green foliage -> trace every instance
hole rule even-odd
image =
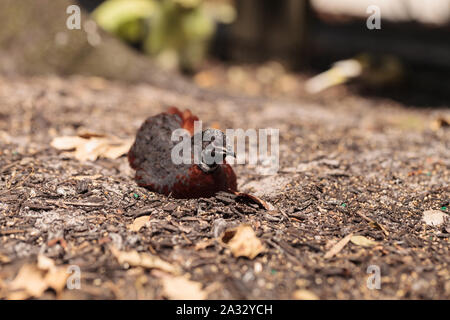
[[[206,11],[202,0],[110,0],[105,2],[94,11],[94,18],[101,27],[128,42],[141,45],[144,52],[157,58],[162,64],[168,67],[179,67],[186,70],[196,69],[206,55],[209,42],[215,31],[215,23],[210,14]]]
[[[135,43],[143,40],[146,35],[145,28],[145,21],[153,16],[159,8],[156,2],[152,0],[109,0],[100,5],[93,13],[93,17],[101,27],[107,31],[112,33],[129,42]]]

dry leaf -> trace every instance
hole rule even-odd
[[[300,300],[319,300],[319,298],[316,294],[309,290],[303,289],[298,289],[300,290],[296,290],[293,294],[293,299]]]
[[[128,225],[128,227],[131,231],[138,232],[139,232],[142,227],[144,227],[147,222],[150,221],[150,216],[144,216],[136,218],[132,224]]]
[[[208,247],[213,245],[215,241],[214,239],[206,239],[208,240],[201,241],[196,243],[195,248],[196,251],[202,250],[207,248]]]
[[[111,251],[121,265],[127,263],[132,266],[137,267],[142,267],[148,269],[159,269],[166,272],[171,273],[177,273],[178,269],[171,264],[163,260],[156,256],[145,253],[139,253],[135,250],[127,252],[123,251],[120,251],[114,247],[111,247]]]
[[[240,225],[239,227],[227,230],[223,233],[220,239],[223,244],[229,248],[235,257],[244,256],[253,259],[259,254],[265,250],[264,246],[260,240],[256,236],[255,232],[250,226],[246,225]]]
[[[94,132],[84,129],[81,129],[77,130],[77,136],[78,136],[85,139],[96,138],[102,138],[106,136],[105,134],[98,133]]]
[[[16,277],[10,285],[10,290],[22,290],[30,297],[40,297],[48,287],[47,283],[43,276],[44,272],[34,265],[29,264],[25,264],[19,271]]]
[[[49,258],[39,254],[37,265],[27,264],[23,265],[19,271],[15,279],[10,284],[8,289],[12,291],[8,298],[11,299],[26,299],[32,297],[38,298],[49,288],[53,288],[58,293],[62,291],[65,287],[67,282],[68,274],[65,267],[57,267],[52,259]]]
[[[88,160],[93,161],[100,157],[112,159],[116,159],[127,153],[133,143],[133,139],[121,139],[114,137],[91,133],[86,133],[79,136],[69,136],[57,137],[52,140],[51,146],[59,150],[76,150],[70,154],[80,161],[84,161]]]
[[[51,142],[51,146],[59,150],[71,150],[77,148],[80,144],[84,143],[84,139],[77,136],[61,136],[63,137],[58,137],[54,138]]]
[[[101,155],[104,157],[110,159],[116,159],[120,157],[125,154],[127,154],[130,149],[132,145],[133,141],[129,140],[125,141],[119,145],[116,146],[112,145]]]
[[[432,226],[438,226],[445,222],[444,221],[444,220],[447,215],[443,212],[439,210],[428,210],[423,212],[423,217],[422,219],[427,225]]]
[[[341,251],[350,240],[352,238],[353,234],[349,234],[337,243],[328,251],[326,253],[324,256],[325,259],[329,259],[331,258]]]
[[[127,252],[123,251],[119,251],[113,247],[112,246],[111,251],[116,258],[118,260],[119,264],[124,264],[126,263],[131,265],[132,266],[140,266],[141,260],[141,258],[138,252],[134,250],[132,251]]]
[[[77,146],[74,154],[75,158],[81,161],[94,161],[107,150],[108,144],[107,139],[103,138],[93,138],[89,139],[83,139],[83,142]]]
[[[55,268],[55,264],[53,260],[41,254],[39,254],[37,260],[37,267],[41,270],[48,271]]]
[[[273,210],[274,208],[270,204],[259,198],[253,195],[247,193],[239,192],[234,193],[237,195],[237,200],[242,199],[249,200],[249,201],[259,205],[260,207],[265,209],[268,210]]]
[[[37,266],[40,270],[47,271],[45,276],[45,280],[48,286],[49,287],[54,289],[58,293],[62,291],[66,285],[69,275],[65,267],[57,267],[52,259],[40,254],[37,260]]]
[[[183,276],[178,277],[166,277],[162,279],[163,291],[165,296],[170,299],[175,300],[203,300],[207,298],[207,294],[202,288],[202,283],[192,281]]]
[[[47,273],[44,279],[48,286],[48,287],[52,288],[58,293],[60,293],[65,288],[67,284],[67,280],[70,274],[67,271],[65,267],[58,267],[50,270]]]
[[[373,246],[377,244],[377,242],[369,239],[363,236],[357,235],[353,236],[352,236],[350,240],[353,244],[365,247],[368,247]]]

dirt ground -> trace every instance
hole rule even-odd
[[[203,90],[190,95],[145,84],[123,84],[90,77],[19,77],[0,78],[0,298],[119,299],[153,299],[202,296],[211,299],[281,299],[304,298],[341,299],[450,299],[449,222],[430,227],[422,219],[424,210],[438,210],[448,215],[450,195],[450,130],[442,119],[450,115],[447,105],[430,109],[405,106],[387,99],[366,98],[336,89],[316,98],[285,95],[258,97],[240,96]],[[235,165],[239,189],[257,196],[270,204],[270,209],[223,194],[207,199],[179,200],[159,195],[137,187],[125,157],[114,160],[79,161],[51,147],[50,142],[55,137],[86,131],[113,135],[122,138],[131,138],[146,117],[162,111],[169,105],[190,109],[209,125],[215,124],[223,128],[278,128],[280,132],[280,171],[275,175],[261,175],[260,166]],[[49,285],[33,295],[17,288],[19,269],[24,278],[39,283],[46,267],[36,261],[38,256],[50,258],[59,267],[78,266],[81,270],[81,289],[72,289]],[[234,256],[229,248],[218,240],[223,231],[241,224],[249,224],[266,249],[253,259]],[[133,251],[161,259],[154,263],[118,258],[118,253]],[[369,265],[380,269],[380,290],[367,287]],[[137,232],[129,228],[138,217],[149,217],[149,221]],[[352,234],[363,236],[367,243],[349,240]],[[332,256],[330,252],[340,240],[343,247]],[[169,289],[178,286],[178,296]]]

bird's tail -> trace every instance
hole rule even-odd
[[[182,122],[181,127],[189,131],[191,135],[191,137],[194,133],[194,122],[199,120],[199,118],[198,117],[193,115],[191,111],[187,109],[182,112],[177,108],[173,106],[168,109],[166,113],[169,114],[175,114],[179,116],[182,120]]]

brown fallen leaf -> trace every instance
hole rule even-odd
[[[40,270],[47,271],[48,271],[55,268],[55,264],[53,260],[41,254],[39,254],[37,260],[37,266]]]
[[[253,259],[259,254],[263,252],[265,248],[262,242],[257,238],[255,233],[251,226],[247,225],[241,225],[236,228],[228,229],[220,236],[220,240],[222,244],[229,248],[235,257],[243,256],[248,258]]]
[[[66,286],[67,284],[67,280],[70,275],[67,271],[65,267],[57,267],[59,268],[54,268],[48,271],[44,279],[48,286],[48,287],[53,289],[58,293],[62,292]]]
[[[329,259],[331,258],[341,251],[350,240],[352,238],[353,234],[352,233],[348,235],[335,244],[330,250],[325,253],[324,258],[325,259]]]
[[[50,288],[54,289],[59,294],[65,287],[67,283],[67,278],[69,277],[69,273],[67,271],[65,266],[60,267],[56,266],[53,260],[41,254],[37,258],[37,267],[41,270],[47,272],[44,279],[48,286]]]
[[[196,243],[195,248],[196,251],[202,250],[213,245],[215,241],[215,239],[205,239],[207,240],[200,241]]]
[[[37,264],[26,264],[22,266],[15,278],[10,284],[8,288],[10,292],[7,299],[25,299],[33,297],[38,298],[48,289],[52,288],[59,294],[66,286],[69,275],[66,271],[66,268],[62,266],[56,266],[53,260],[40,254],[38,258]]]
[[[57,137],[52,140],[51,146],[59,150],[70,151],[68,154],[83,162],[87,160],[94,161],[100,157],[112,159],[116,159],[127,153],[133,143],[133,139],[120,139],[116,137],[106,136],[99,134],[90,133],[79,136],[67,136]]]
[[[237,200],[249,200],[249,201],[254,203],[267,210],[272,210],[273,208],[270,204],[263,200],[253,195],[247,193],[239,192],[235,192],[235,195],[237,195]]]
[[[293,299],[300,300],[319,300],[319,298],[316,294],[309,290],[303,289],[298,289],[300,290],[296,290],[293,294]]]
[[[207,293],[202,289],[202,285],[201,283],[189,280],[186,276],[179,276],[177,277],[166,277],[162,278],[163,293],[168,299],[177,300],[205,300],[207,297]]]
[[[107,136],[104,134],[91,131],[84,129],[80,129],[78,130],[77,131],[77,136],[85,139],[96,138],[102,138]]]
[[[130,251],[126,252],[124,251],[120,251],[114,247],[111,247],[111,253],[115,256],[119,263],[119,264],[123,264],[127,263],[131,266],[138,267],[142,267],[148,269],[158,269],[164,271],[168,273],[177,274],[178,272],[178,268],[156,256],[146,253],[139,253],[135,250]]]
[[[37,267],[41,270],[46,271],[45,278],[46,284],[47,282],[48,287],[54,289],[58,294],[65,288],[67,284],[67,280],[70,274],[67,271],[66,266],[56,266],[53,260],[41,254],[38,256]]]
[[[103,138],[91,138],[82,140],[84,141],[77,146],[74,154],[75,158],[81,161],[94,161],[98,158],[105,153],[108,147],[108,143],[107,139]]]
[[[127,154],[130,149],[133,142],[132,140],[128,140],[116,146],[112,145],[111,145],[107,148],[101,156],[105,158],[112,159],[116,159],[122,156],[123,155]]]
[[[22,266],[14,280],[9,284],[9,290],[16,291],[22,291],[21,293],[17,293],[11,292],[12,295],[7,296],[10,299],[25,299],[30,297],[34,297],[38,298],[48,289],[48,285],[44,278],[44,272],[35,265],[31,264],[26,264]]]
[[[52,140],[51,145],[53,147],[59,150],[71,150],[77,148],[80,144],[84,143],[84,139],[80,137],[76,136],[63,136],[61,137],[57,137]]]
[[[142,216],[137,218],[136,218],[132,224],[128,225],[128,227],[131,231],[138,232],[139,232],[141,228],[145,226],[148,221],[150,221],[150,216]]]
[[[352,236],[350,240],[353,244],[365,247],[369,247],[373,246],[377,244],[377,242],[360,235],[354,235],[356,236]]]

